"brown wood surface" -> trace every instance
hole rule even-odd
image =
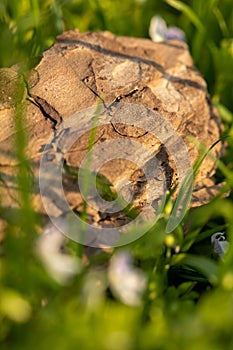
[[[1,206],[8,211],[21,206],[16,181],[18,161],[14,154],[16,107],[17,86],[21,83],[21,103],[24,107],[24,123],[27,134],[26,154],[31,163],[31,172],[34,176],[34,185],[32,193],[32,202],[36,212],[45,213],[40,196],[38,182],[38,169],[44,146],[52,135],[61,132],[62,123],[78,112],[102,102],[104,106],[113,106],[107,117],[108,123],[97,128],[93,144],[104,144],[105,140],[135,139],[150,150],[159,161],[169,189],[179,182],[179,175],[173,157],[160,140],[143,129],[144,121],[146,126],[146,114],[141,116],[141,127],[135,127],[114,121],[114,114],[120,112],[120,103],[132,103],[148,108],[169,121],[186,144],[193,165],[199,152],[193,138],[207,148],[219,139],[221,126],[219,118],[210,101],[205,82],[195,67],[186,44],[176,41],[155,43],[145,39],[113,36],[110,32],[93,33],[80,33],[76,30],[64,33],[58,37],[54,45],[44,52],[38,65],[32,69],[27,82],[19,75],[16,67],[0,69],[0,173],[0,186]],[[140,208],[145,202],[146,184],[139,169],[130,162],[121,159],[109,162],[101,168],[100,174],[111,183],[114,188],[122,178],[128,178],[133,183],[135,194],[135,207]],[[208,202],[217,191],[213,178],[215,167],[214,161],[207,157],[202,166],[195,181],[192,205],[198,205]],[[86,131],[65,155],[65,160],[68,167],[79,167],[83,157],[87,152],[90,134]],[[82,211],[82,198],[72,177],[67,175],[63,180],[66,195],[72,209]],[[90,221],[118,224],[121,219],[119,215],[117,219],[106,217],[90,209]],[[223,145],[219,143],[211,152],[216,159],[221,155]],[[54,201],[50,214],[57,217],[63,213]],[[77,118],[83,118],[82,114],[77,114]],[[143,149],[138,159],[143,156]],[[70,138],[69,131],[65,137]]]

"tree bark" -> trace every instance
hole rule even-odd
[[[108,159],[106,163],[101,165],[98,175],[113,192],[120,186],[123,196],[129,195],[128,181],[133,187],[134,208],[140,211],[149,201],[155,203],[159,196],[158,189],[145,175],[145,171],[161,178],[168,191],[178,185],[182,174],[182,167],[177,165],[179,155],[183,152],[176,144],[168,146],[169,138],[164,130],[170,125],[174,131],[174,140],[181,138],[186,146],[190,161],[193,166],[199,153],[197,142],[207,149],[220,138],[221,126],[220,120],[209,98],[205,82],[193,64],[187,45],[183,42],[171,41],[156,43],[146,39],[118,37],[108,32],[94,33],[80,33],[76,30],[61,34],[53,46],[44,52],[38,65],[33,69],[25,81],[15,67],[0,70],[0,119],[1,123],[0,136],[0,186],[1,206],[5,212],[19,208],[20,199],[16,176],[16,170],[19,165],[14,153],[16,129],[15,124],[19,102],[16,97],[19,85],[21,89],[21,104],[24,109],[24,123],[27,136],[26,156],[30,161],[30,170],[34,177],[34,185],[31,197],[34,209],[39,213],[48,214],[55,216],[63,215],[63,207],[59,208],[59,193],[56,198],[56,185],[50,182],[50,203],[45,211],[39,188],[39,166],[45,147],[51,137],[56,139],[51,147],[56,147],[55,157],[59,156],[65,159],[66,169],[63,175],[63,182],[65,194],[71,208],[80,213],[83,209],[83,197],[77,185],[77,176],[71,173],[76,171],[91,147],[99,147],[90,164],[98,165],[99,159]],[[216,166],[211,157],[206,157],[195,180],[191,205],[200,205],[209,201],[215,194],[217,189],[213,177]],[[119,225],[127,218],[121,213],[106,215],[88,205],[87,210],[90,221],[100,225]],[[86,109],[90,107],[96,111],[97,117],[103,123],[95,128],[93,135],[87,129],[96,124],[94,114],[90,125],[89,115]],[[215,159],[220,157],[224,145],[218,143],[211,152]],[[127,149],[119,154],[126,159],[118,159],[114,148],[117,142]],[[55,161],[48,147],[47,165]],[[66,149],[66,142],[71,139],[75,141],[70,149]],[[83,128],[79,138],[75,140],[75,133],[79,132],[79,126]],[[114,141],[112,149],[106,146],[107,141]],[[128,153],[133,153],[135,159],[126,157],[128,147]],[[133,142],[140,143],[141,147],[134,149]],[[138,165],[145,164],[143,172]],[[146,149],[150,154],[146,159]],[[153,172],[157,165],[157,174]],[[96,107],[101,102],[101,108]],[[139,164],[134,164],[133,159]]]

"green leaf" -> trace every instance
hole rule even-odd
[[[217,269],[217,263],[205,257],[186,254],[180,254],[178,255],[173,257],[171,265],[186,265],[203,274],[208,280],[211,284],[216,284],[218,280]]]
[[[231,123],[233,120],[233,113],[226,107],[222,104],[220,103],[215,103],[216,107],[218,110],[223,121],[229,123]]]
[[[176,200],[166,227],[166,232],[169,233],[171,232],[177,227],[184,217],[189,207],[190,202],[191,200],[193,188],[193,179],[194,181],[193,171],[191,170],[187,175],[182,183]]]
[[[184,13],[196,27],[199,31],[204,31],[204,27],[202,23],[194,11],[193,11],[191,7],[184,3],[180,1],[174,0],[165,0],[169,5],[178,10]]]

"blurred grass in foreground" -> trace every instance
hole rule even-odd
[[[92,258],[89,265],[68,285],[60,285],[53,280],[34,253],[36,219],[30,211],[30,180],[27,173],[27,163],[18,169],[18,183],[21,188],[22,208],[17,217],[9,223],[0,249],[0,339],[1,349],[47,349],[52,346],[58,349],[104,349],[108,350],[163,349],[190,349],[209,350],[233,348],[233,297],[233,246],[232,242],[233,228],[233,198],[231,193],[227,199],[216,198],[207,205],[189,211],[181,225],[168,235],[164,232],[169,215],[167,210],[155,226],[145,236],[125,247],[132,252],[135,265],[143,271],[148,282],[141,305],[133,307],[120,302],[111,290],[107,271],[98,267],[110,260],[112,253],[103,252]],[[225,128],[224,133],[229,136],[227,140],[228,147],[224,158],[220,161],[217,176],[232,189],[233,169],[233,116],[233,13],[232,0],[148,1],[91,0],[87,1],[71,0],[64,1],[46,0],[0,0],[0,66],[7,67],[22,61],[30,62],[55,41],[55,36],[66,30],[77,28],[81,31],[94,30],[108,30],[120,35],[147,37],[150,18],[157,13],[163,16],[169,25],[177,25],[184,30],[196,65],[208,83],[208,87],[214,102],[220,111]],[[210,235],[218,231],[224,231],[231,244],[224,262],[215,255],[210,243]],[[15,141],[19,161],[24,158],[24,143],[26,135],[22,132]],[[69,242],[68,247],[70,255],[76,255],[76,243]],[[23,112],[19,110],[17,130],[22,130]],[[188,232],[186,236],[183,231],[185,222]]]

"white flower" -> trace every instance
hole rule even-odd
[[[121,300],[124,303],[131,306],[135,306],[140,305],[142,296],[146,288],[147,280],[145,275],[142,270],[133,266],[131,254],[127,250],[121,251],[115,253],[110,262],[108,273],[108,278],[111,290],[115,296]]]
[[[70,256],[61,252],[61,249],[64,243],[65,239],[64,235],[53,225],[51,223],[46,226],[44,231],[41,235],[37,241],[36,248],[37,255],[39,256],[45,266],[47,270],[50,274],[58,283],[63,284],[67,284],[74,275],[80,272],[81,268],[81,260],[76,257]]]
[[[167,40],[175,40],[186,41],[185,34],[180,28],[171,26],[167,27],[165,20],[161,17],[157,15],[153,16],[150,22],[149,31],[149,35],[154,42],[159,42]]]

